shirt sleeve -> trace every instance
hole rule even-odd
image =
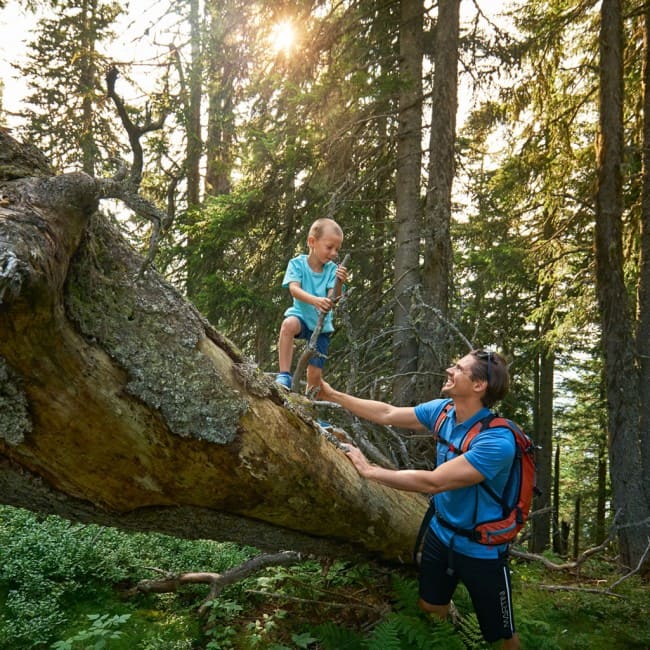
[[[515,453],[515,443],[513,434],[508,428],[496,427],[487,429],[479,434],[470,444],[469,450],[464,455],[467,461],[487,479],[492,479],[505,469],[509,469],[513,461]]]
[[[450,400],[448,399],[438,399],[416,405],[414,409],[417,419],[427,430],[432,431],[436,421],[442,409]]]
[[[301,263],[299,258],[293,258],[288,263],[282,283],[282,288],[288,288],[291,282],[298,282],[302,287],[303,276]]]

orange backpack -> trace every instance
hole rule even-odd
[[[444,520],[435,510],[434,500],[431,496],[429,509],[425,515],[417,541],[415,555],[417,556],[422,539],[434,513],[442,525],[471,540],[486,545],[498,545],[512,542],[527,520],[534,494],[541,494],[536,485],[535,446],[531,439],[512,421],[493,414],[475,423],[467,432],[459,448],[450,443],[439,435],[439,430],[453,405],[451,401],[444,406],[433,427],[434,440],[447,446],[450,450],[459,455],[467,451],[475,437],[487,428],[502,427],[509,429],[513,433],[515,441],[515,454],[502,496],[498,494],[484,482],[478,484],[502,507],[502,517],[493,520],[479,521],[470,529],[462,529]]]

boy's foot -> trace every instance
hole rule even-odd
[[[290,390],[292,385],[292,377],[290,373],[285,372],[281,372],[276,376],[275,381],[276,383],[285,388]]]

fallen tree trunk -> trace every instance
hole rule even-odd
[[[361,480],[342,452],[318,432],[307,408],[293,405],[168,283],[152,269],[139,274],[143,259],[125,240],[115,222],[97,212],[100,197],[107,196],[102,181],[80,173],[52,176],[43,158],[0,133],[0,502],[75,519],[139,530],[156,530],[184,537],[235,541],[267,550],[288,549],[317,554],[359,553],[407,562],[427,500]]]

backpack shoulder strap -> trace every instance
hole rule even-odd
[[[448,416],[449,412],[453,406],[453,401],[449,400],[443,407],[440,412],[435,422],[432,430],[435,438],[437,438],[440,429],[444,421]]]
[[[506,484],[506,489],[516,463],[518,464],[521,452],[520,447],[518,442],[519,434],[523,435],[517,425],[511,421],[496,414],[492,413],[475,423],[469,430],[466,435],[461,446],[463,454],[468,450],[473,440],[484,430],[490,428],[507,428],[513,434],[515,445],[515,452],[508,480]],[[489,494],[492,499],[498,503],[505,509],[506,505],[503,496],[498,494],[485,481],[478,484]]]

